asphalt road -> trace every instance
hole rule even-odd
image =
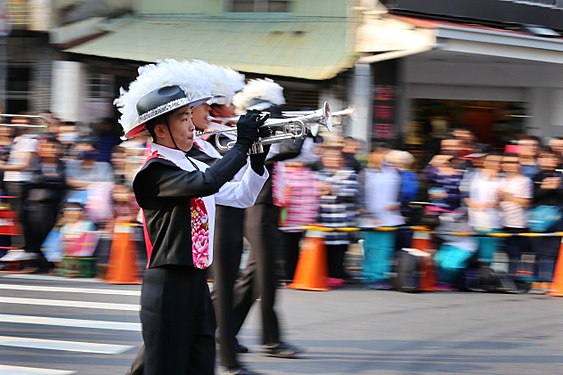
[[[250,347],[251,353],[243,355],[243,361],[254,370],[273,375],[304,374],[491,374],[563,374],[563,299],[533,294],[498,294],[447,292],[416,294],[367,290],[359,286],[351,286],[344,289],[326,292],[313,292],[279,289],[278,311],[285,340],[306,349],[300,359],[292,360],[271,358],[260,355],[260,321],[254,310],[238,339]],[[2,274],[0,278],[0,375],[103,375],[124,374],[136,353],[141,339],[138,317],[139,286],[108,285],[95,280],[46,277],[40,278]]]

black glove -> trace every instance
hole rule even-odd
[[[263,152],[258,154],[254,154],[250,155],[250,161],[251,167],[255,173],[261,176],[262,176],[264,172],[264,166],[265,160],[269,152],[271,145],[264,145],[263,148]]]
[[[248,149],[254,142],[257,138],[258,134],[258,128],[263,125],[266,120],[269,116],[260,117],[260,112],[255,110],[251,110],[245,114],[240,117],[237,123],[237,144],[240,144],[244,146]]]

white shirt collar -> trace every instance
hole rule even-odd
[[[170,148],[159,144],[153,143],[151,148],[152,152],[157,151],[159,155],[163,156],[165,159],[169,160],[182,169],[190,171],[195,169],[188,159],[183,151],[175,149]]]

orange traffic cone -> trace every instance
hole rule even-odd
[[[112,284],[139,284],[140,280],[136,257],[136,249],[132,237],[133,228],[134,224],[126,223],[115,223],[113,238],[110,253],[108,268],[105,281]]]
[[[558,297],[563,297],[563,238],[562,238],[556,267],[554,275],[552,282],[550,294],[549,292],[548,295]]]
[[[429,292],[436,290],[436,275],[433,260],[431,256],[429,256],[420,258],[420,266],[421,276],[419,286],[419,290]],[[427,231],[414,231],[411,247],[428,253],[432,247],[431,234]]]
[[[320,291],[326,291],[330,289],[327,285],[327,277],[328,277],[326,252],[324,244],[324,239],[321,232],[313,231],[308,231],[305,236],[292,285],[288,285],[288,288],[303,290]]]

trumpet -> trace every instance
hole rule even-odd
[[[251,147],[248,154],[255,154],[263,152],[263,146],[278,143],[293,141],[304,138],[309,130],[315,137],[318,133],[319,125],[324,126],[331,132],[333,126],[332,115],[329,104],[325,101],[322,107],[314,111],[310,111],[301,115],[288,116],[290,118],[274,119],[268,119],[259,129],[259,137]],[[236,128],[224,130],[196,132],[197,136],[224,134],[236,134]],[[230,141],[225,144],[221,144],[216,136],[215,141],[217,149],[221,151],[227,151],[233,147],[236,142],[236,139]]]

